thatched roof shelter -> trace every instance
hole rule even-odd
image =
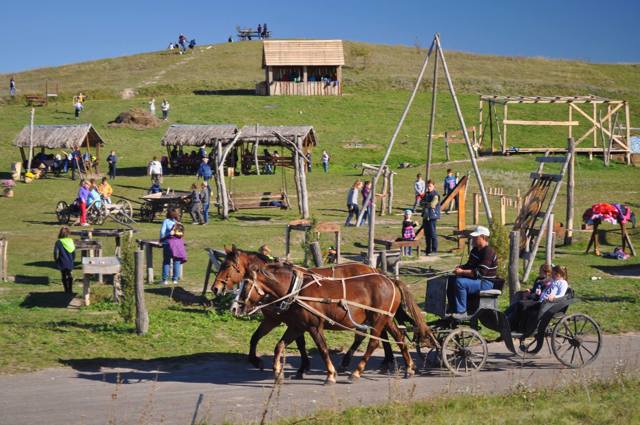
[[[276,136],[276,132],[288,140],[293,141],[297,135],[301,140],[304,147],[309,148],[317,145],[317,139],[313,126],[274,126],[248,125],[240,129],[241,134],[240,141],[253,141],[258,140],[261,145],[276,145],[280,146],[284,143]]]
[[[238,130],[235,125],[178,125],[174,124],[168,128],[161,142],[162,146],[214,146],[218,140],[225,144],[233,140]]]
[[[98,147],[104,145],[104,141],[91,124],[80,124],[76,125],[36,125],[33,129],[33,148],[62,149],[70,149],[84,147]],[[30,144],[30,127],[26,126],[17,136],[14,141],[14,145],[21,148],[29,148]]]

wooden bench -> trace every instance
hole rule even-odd
[[[273,208],[289,209],[290,208],[288,197],[285,193],[277,192],[244,192],[242,193],[229,193],[229,201],[231,210],[250,209]]]
[[[85,307],[90,305],[90,288],[89,275],[95,274],[100,276],[105,275],[113,275],[113,299],[115,303],[118,303],[122,295],[120,280],[121,265],[118,257],[112,256],[114,257],[86,257],[82,258],[83,279],[83,298]]]
[[[400,250],[404,255],[405,248],[411,248],[415,249],[415,254],[418,259],[420,255],[420,239],[416,238],[415,240],[411,240],[405,241],[401,240],[379,239],[375,239],[375,243],[385,246],[385,249],[389,251],[392,250]]]
[[[39,95],[25,95],[25,99],[27,104],[30,106],[44,106],[47,104],[47,100],[45,96]]]

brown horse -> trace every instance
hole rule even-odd
[[[247,252],[237,249],[234,244],[231,249],[225,248],[226,256],[219,269],[212,287],[214,295],[220,295],[233,289],[247,274],[250,267],[260,267],[269,263],[269,259],[256,253]],[[274,308],[268,308],[263,310],[264,319],[253,334],[250,341],[249,360],[254,367],[263,369],[263,362],[256,354],[258,341],[281,323],[282,319],[278,311]],[[309,271],[325,277],[339,278],[378,272],[375,268],[359,263],[346,263],[329,267],[309,269]],[[301,355],[301,364],[297,374],[297,378],[302,378],[304,373],[308,369],[310,364],[306,348],[304,336],[296,337],[296,343]],[[346,370],[354,354],[364,339],[364,336],[356,335],[353,343],[343,358],[341,363],[340,370]],[[381,368],[386,369],[394,362],[393,351],[389,343],[383,342],[385,356]],[[386,330],[383,334],[383,338],[387,339]],[[411,321],[410,317],[405,317],[405,321]]]
[[[388,330],[399,346],[406,364],[406,377],[413,375],[414,366],[402,333],[392,319],[403,301],[417,318],[417,330],[428,345],[435,342],[435,338],[419,313],[419,309],[406,286],[377,273],[338,279],[322,277],[308,272],[303,272],[289,264],[270,264],[252,268],[249,272],[251,277],[243,281],[235,303],[235,315],[242,315],[254,312],[269,305],[280,305],[282,319],[289,326],[275,348],[273,365],[276,380],[284,379],[280,359],[283,351],[288,344],[305,332],[310,332],[327,366],[327,383],[335,383],[337,373],[331,361],[323,329],[361,331],[368,327],[371,336],[366,352],[351,376],[352,380],[360,377],[384,330]],[[283,300],[287,305],[283,309]]]

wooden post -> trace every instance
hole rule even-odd
[[[566,223],[566,228],[564,242],[565,245],[572,245],[572,239],[574,223],[575,207],[574,203],[575,197],[575,142],[573,138],[568,138],[568,150],[567,154],[570,155],[570,161],[568,166],[567,187]]]
[[[335,239],[336,259],[336,264],[340,264],[341,254],[341,233],[342,232],[338,231],[335,234]]]
[[[445,132],[444,137],[445,158],[446,162],[449,162],[450,160],[450,153],[448,137],[448,132]]]
[[[554,233],[553,229],[554,225],[554,214],[552,213],[549,218],[549,221],[546,228],[546,247],[545,245],[546,263],[548,264],[552,264],[553,258]]]
[[[505,196],[500,196],[500,211],[501,225],[505,226],[506,222],[506,200]]]
[[[509,299],[514,302],[514,296],[520,289],[520,285],[518,273],[518,268],[520,245],[520,231],[511,231],[509,235],[509,242],[510,242],[508,278],[509,286]]]
[[[311,242],[310,247],[311,252],[313,261],[316,267],[320,267],[323,265],[322,256],[320,245],[320,241],[313,241],[315,242]]]
[[[484,140],[483,114],[484,104],[483,99],[482,101],[482,96],[480,96],[479,107],[479,114],[478,129],[479,127],[478,136],[480,144],[482,144]]]
[[[8,281],[8,274],[7,251],[8,239],[0,239],[0,281]]]
[[[144,286],[143,251],[138,248],[135,252],[135,290],[136,312],[136,331],[138,335],[145,335],[148,331],[149,323],[149,319],[144,297]]]
[[[436,50],[441,59],[444,72],[455,108],[456,112],[464,137],[472,167],[475,174],[482,198],[488,223],[491,224],[493,221],[491,210],[480,171],[477,162],[473,147],[470,141],[469,136],[464,119],[455,91],[440,42],[439,35],[436,34],[435,38],[437,46]]]
[[[505,100],[505,102],[503,106],[503,124],[502,145],[502,153],[505,154],[507,149],[507,126],[506,122],[508,118],[508,105]]]
[[[626,100],[624,103],[625,115],[625,125],[626,133],[625,137],[626,141],[626,164],[629,165],[631,164],[631,140],[630,142],[631,134],[630,111],[629,104]]]
[[[83,274],[83,299],[85,307],[90,305],[90,288],[89,275],[87,274]]]
[[[388,169],[385,167],[383,174],[382,193],[380,211],[379,215],[383,216],[385,215],[386,205],[386,201],[388,186]],[[374,210],[375,208],[375,202],[374,204]]]
[[[593,102],[593,148],[597,148],[597,134],[596,130],[597,114],[597,104]],[[591,150],[589,153],[589,159],[592,160],[593,158],[593,153]],[[611,108],[608,104],[608,112],[610,112]],[[609,118],[609,123],[611,122],[610,119],[610,115]]]
[[[431,108],[429,125],[428,134],[427,154],[426,173],[426,180],[430,179],[431,166],[432,158],[432,150],[433,132],[435,121],[436,110],[437,90],[437,72],[438,58],[436,54],[434,58],[433,80],[432,91]]]
[[[302,197],[301,193],[302,191],[300,183],[300,172],[299,155],[296,149],[293,151],[294,171],[294,179],[296,187],[297,201],[299,214],[302,215],[302,209],[303,211],[302,202]]]
[[[154,280],[153,257],[153,246],[148,243],[144,243],[144,251],[145,255],[147,274],[147,283],[152,285]]]
[[[30,136],[29,141],[30,139],[29,153],[27,167],[26,172],[30,172],[31,168],[31,164],[33,156],[33,140],[34,124],[35,108],[31,108],[30,129]]]
[[[393,185],[394,174],[391,170],[389,173],[389,180],[388,195],[387,208],[387,212],[388,214],[392,214],[393,205],[394,191],[394,183]]]
[[[491,102],[489,102],[488,106],[489,120],[490,140],[491,151],[492,155],[495,151],[494,146],[493,123],[494,118],[493,115],[493,106]]]
[[[479,218],[480,202],[480,195],[477,193],[473,193],[473,224],[478,226],[479,222]]]
[[[254,154],[254,159],[256,170],[256,175],[260,176],[260,170],[258,157],[259,155],[259,139],[260,138],[256,137],[255,146],[254,144],[255,149]],[[258,126],[256,123],[256,135],[258,132]]]
[[[295,135],[295,143],[300,153],[298,156],[300,162],[299,167],[300,185],[302,190],[299,196],[302,198],[302,219],[309,219],[310,215],[309,208],[307,187],[306,178],[306,169],[307,171],[306,159],[302,153],[303,151],[302,142],[299,136]]]
[[[285,231],[285,258],[289,260],[290,250],[290,246],[291,230],[290,225],[287,225]]]
[[[226,187],[225,177],[224,169],[225,157],[223,157],[222,145],[221,141],[217,141],[217,155],[218,163],[216,169],[216,174],[218,175],[217,184],[219,191],[220,198],[220,202],[222,206],[222,216],[225,220],[229,218],[229,199]]]
[[[120,273],[116,273],[114,274],[113,275],[113,295],[114,303],[119,303],[122,295],[121,282],[121,275]]]
[[[571,103],[569,103],[568,108],[568,120],[569,122],[573,121],[572,117],[573,113],[573,109],[571,105]],[[573,126],[569,125],[568,128],[568,137],[571,138],[573,137]]]
[[[458,201],[457,224],[458,230],[461,234],[465,230],[466,224],[466,189],[468,185],[468,178],[464,183],[465,185],[464,190],[460,191],[457,197]],[[461,252],[464,248],[465,244],[465,239],[459,235],[458,238],[458,248]],[[455,199],[451,202],[455,203]],[[420,249],[418,246],[418,254]]]

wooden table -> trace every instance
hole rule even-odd
[[[418,239],[405,241],[401,240],[400,241],[396,240],[375,239],[375,243],[385,246],[386,250],[395,250],[400,249],[404,255],[405,248],[415,248],[416,256],[418,259],[420,256],[420,240]]]
[[[90,305],[90,285],[89,276],[93,274],[102,275],[113,275],[113,296],[114,302],[118,303],[122,294],[120,280],[121,265],[118,257],[112,256],[114,257],[85,257],[82,259],[83,277],[83,298],[85,307]]]
[[[115,241],[115,250],[114,255],[119,257],[121,254],[122,236],[126,235],[130,236],[138,231],[136,229],[122,228],[113,229],[105,228],[92,228],[88,229],[72,230],[71,235],[80,236],[81,239],[86,240],[91,240],[95,237],[103,237],[107,238],[112,237]]]

